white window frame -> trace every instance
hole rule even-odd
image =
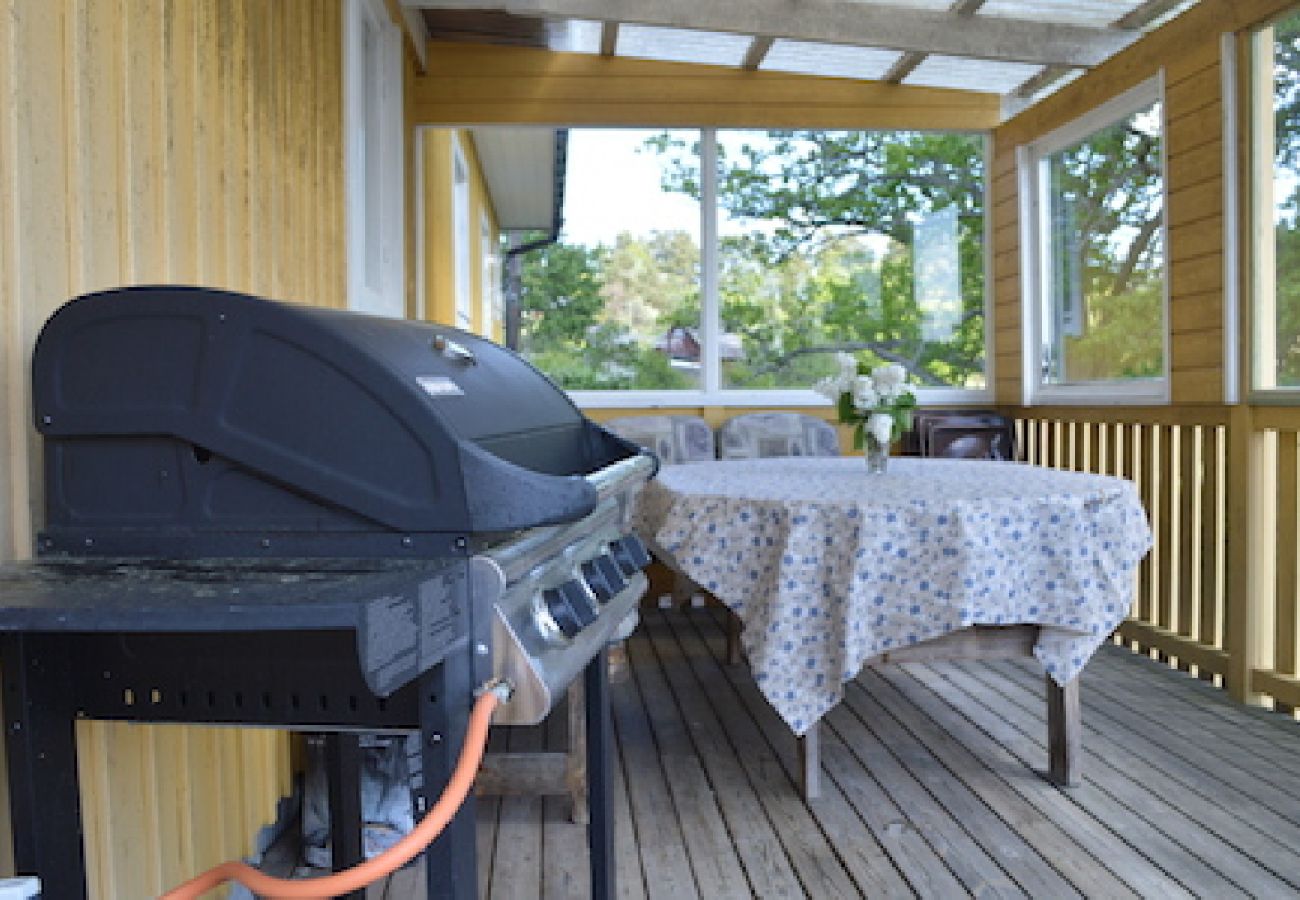
[[[650,409],[692,406],[764,407],[769,406],[831,407],[830,401],[811,389],[756,389],[723,387],[718,341],[721,325],[718,290],[717,225],[717,178],[716,153],[718,128],[700,128],[700,194],[701,292],[702,387],[694,389],[670,390],[588,390],[567,392],[576,405],[588,409],[633,407]],[[985,387],[981,389],[917,387],[918,402],[927,405],[991,403],[994,398],[994,338],[992,275],[992,143],[989,133],[984,133],[984,337]]]
[[[392,23],[382,0],[345,0],[343,7],[343,96],[344,100],[347,300],[350,309],[383,316],[405,317],[404,277],[404,182],[402,96],[402,46],[400,29]]]
[[[1170,403],[1170,357],[1167,128],[1167,107],[1164,101],[1164,70],[1033,142],[1017,148],[1021,250],[1023,405],[1158,405]],[[1044,311],[1050,296],[1050,272],[1046,257],[1050,243],[1046,198],[1048,157],[1157,102],[1161,103],[1161,130],[1162,218],[1160,232],[1163,250],[1162,309],[1162,373],[1158,378],[1090,381],[1051,384],[1043,382],[1041,360]]]
[[[450,181],[452,188],[453,274],[454,306],[455,326],[468,332],[473,329],[472,266],[470,219],[470,170],[458,136],[453,132],[451,138]]]

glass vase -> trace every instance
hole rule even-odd
[[[878,441],[870,434],[866,434],[864,442],[864,456],[867,474],[884,474],[887,469],[890,448],[888,444],[883,444]]]

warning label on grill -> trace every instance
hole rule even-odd
[[[464,571],[458,570],[436,576],[422,583],[410,594],[393,594],[376,598],[368,604],[358,639],[363,668],[368,685],[380,696],[387,696],[444,659],[448,647],[463,630],[467,595]]]

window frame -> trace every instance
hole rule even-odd
[[[1167,405],[1171,402],[1170,268],[1168,232],[1168,121],[1163,70],[1034,141],[1016,148],[1021,250],[1022,340],[1022,399],[1024,405]],[[1045,384],[1042,375],[1041,357],[1044,311],[1052,272],[1045,257],[1050,245],[1047,193],[1047,160],[1054,154],[1156,103],[1160,103],[1162,220],[1159,228],[1162,244],[1162,375],[1151,379],[1077,381],[1064,384]]]
[[[405,290],[402,36],[400,28],[391,21],[383,0],[346,0],[343,9],[343,120],[345,139],[345,219],[348,309],[402,319],[406,314]],[[371,254],[376,254],[375,270],[371,272]],[[372,166],[367,163],[377,154],[379,164]]]
[[[701,387],[675,390],[574,390],[566,393],[581,408],[668,408],[709,406],[750,407],[794,406],[832,408],[831,402],[810,388],[727,388],[722,385],[720,350],[721,308],[718,290],[717,134],[728,128],[699,127],[701,180],[700,191],[700,276],[702,365]],[[984,148],[983,223],[984,254],[983,300],[985,383],[983,388],[917,387],[918,402],[929,405],[991,403],[994,398],[995,372],[992,274],[993,270],[992,139],[989,131],[934,129],[942,133],[961,133],[981,136]],[[835,128],[827,126],[820,131],[871,130],[920,131],[925,129],[885,129]],[[775,127],[758,125],[753,128]]]
[[[1250,273],[1248,277],[1249,302],[1246,378],[1248,402],[1268,406],[1300,405],[1300,385],[1262,386],[1262,375],[1267,359],[1275,370],[1277,357],[1276,312],[1276,227],[1274,222],[1275,136],[1272,126],[1275,120],[1274,89],[1273,28],[1280,21],[1298,13],[1294,8],[1276,16],[1250,33],[1248,43],[1249,67],[1247,80],[1249,153],[1248,162],[1249,245]],[[1261,126],[1262,122],[1269,126],[1266,135]],[[1260,47],[1267,41],[1267,55]]]

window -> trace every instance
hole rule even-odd
[[[664,185],[669,173],[664,154],[669,147],[698,170],[698,131],[570,130],[562,240],[523,257],[520,346],[525,355],[562,387],[572,390],[652,390],[700,388],[704,359],[700,312],[701,220],[699,199],[689,190],[675,190]]]
[[[399,29],[390,21],[382,0],[348,0],[344,8],[345,21],[344,40],[348,291],[349,307],[363,312],[398,317],[405,315],[402,189],[403,185],[401,95],[401,38]]]
[[[1024,262],[1026,402],[1164,402],[1168,400],[1168,361],[1163,128],[1160,80],[1154,78],[1023,149],[1021,156],[1021,185]]]
[[[1253,388],[1279,392],[1300,391],[1300,13],[1294,13],[1257,34],[1254,44],[1254,143],[1253,175],[1259,236],[1254,245],[1254,293]]]
[[[934,401],[955,394],[967,398],[987,390],[985,315],[985,136],[978,134],[812,130],[571,130],[563,228],[559,243],[523,257],[521,349],[581,403],[823,403],[810,386],[833,369],[839,349],[905,365]]]

